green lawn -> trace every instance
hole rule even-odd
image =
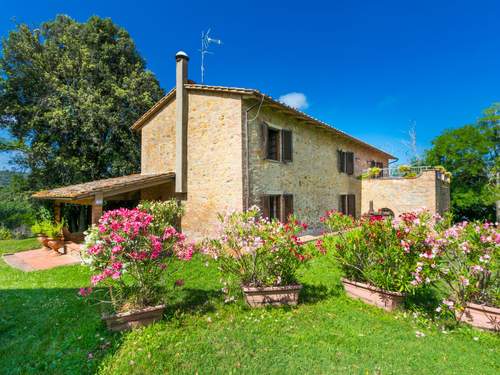
[[[317,260],[300,275],[304,286],[301,305],[296,308],[277,308],[250,310],[241,302],[224,304],[216,271],[213,266],[206,267],[199,257],[192,262],[187,264],[176,278],[184,278],[185,285],[169,295],[169,306],[165,319],[158,324],[126,334],[109,334],[99,319],[99,307],[90,305],[77,297],[76,289],[87,284],[88,272],[83,266],[69,266],[47,271],[25,273],[11,269],[0,261],[0,373],[16,374],[35,373],[78,373],[134,374],[184,373],[189,374],[234,373],[265,374],[297,373],[320,374],[342,373],[423,374],[495,374],[500,373],[500,336],[462,327],[443,333],[434,325],[427,326],[409,314],[390,314],[345,297],[337,274],[325,259]],[[0,241],[0,253],[33,247],[33,240],[24,242]],[[424,332],[425,337],[417,337],[416,331]]]

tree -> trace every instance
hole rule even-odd
[[[495,178],[499,170],[499,147],[500,143],[499,136],[500,118],[499,114],[500,102],[484,111],[484,116],[475,123],[451,130],[446,130],[432,141],[432,148],[426,151],[426,162],[430,165],[442,165],[453,174],[451,185],[451,197],[452,209],[458,218],[494,220],[495,201],[498,197],[498,190]]]
[[[128,174],[138,171],[140,156],[138,137],[129,130],[129,126],[162,96],[163,92],[153,74],[145,69],[145,63],[139,54],[129,34],[110,20],[94,16],[84,23],[77,22],[67,16],[58,16],[52,21],[46,22],[34,30],[24,24],[18,25],[3,42],[3,51],[0,61],[0,128],[7,129],[12,139],[4,141],[0,150],[17,151],[16,163],[29,172],[28,182],[31,189],[45,188]]]

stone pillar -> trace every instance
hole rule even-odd
[[[92,204],[92,224],[97,224],[103,212],[103,197],[102,193],[97,193]]]
[[[61,219],[61,203],[56,201],[55,203],[54,201],[54,218],[56,223],[60,223]]]

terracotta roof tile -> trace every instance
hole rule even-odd
[[[277,100],[266,94],[254,89],[222,86],[213,86],[197,84],[185,84],[185,87],[189,90],[195,90],[217,92],[223,92],[253,96],[257,98],[263,98],[267,101],[288,111],[295,116],[311,122],[313,125],[335,133],[354,142],[362,145],[387,156],[391,159],[396,159],[396,157],[376,147],[348,134],[328,124],[305,113],[287,105]],[[175,87],[161,99],[132,125],[130,129],[138,130],[156,113],[164,107],[175,94]]]
[[[161,184],[175,177],[175,173],[165,173],[161,174],[135,174],[113,178],[104,179],[73,185],[41,191],[32,195],[32,197],[39,199],[61,199],[74,200],[89,197],[97,193],[107,193],[124,188],[136,186],[152,184]]]

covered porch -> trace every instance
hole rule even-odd
[[[175,173],[150,174],[136,174],[125,176],[105,179],[41,191],[33,194],[33,198],[52,201],[54,204],[54,217],[56,222],[61,222],[61,210],[64,204],[91,206],[89,224],[96,224],[102,215],[105,203],[112,206],[121,202],[127,202],[131,205],[135,205],[141,200],[166,200],[175,197]],[[64,233],[65,241],[72,242],[81,242],[83,239],[83,233],[71,233],[66,227]]]

